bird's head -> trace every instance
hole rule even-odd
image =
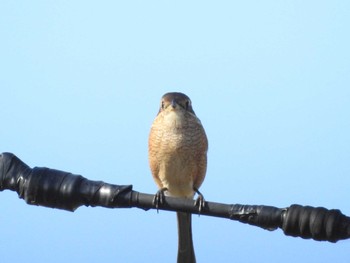
[[[194,110],[193,112],[192,104],[190,98],[186,95],[182,93],[178,92],[170,92],[163,95],[161,101],[160,106],[159,113],[165,111],[182,111],[189,112],[195,115]]]

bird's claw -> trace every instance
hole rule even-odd
[[[164,193],[167,189],[168,188],[163,188],[159,190],[158,190],[155,195],[153,199],[153,206],[154,204],[157,210],[157,214],[159,210],[159,208],[158,210],[160,204],[161,206],[164,202],[164,198],[165,194]]]
[[[194,203],[195,204],[193,205],[198,207],[198,210],[199,214],[200,214],[202,210],[205,206],[205,201],[204,197],[199,191],[197,188],[194,188],[194,190],[197,194],[198,196]]]

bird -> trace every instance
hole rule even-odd
[[[198,190],[202,184],[206,175],[207,165],[208,140],[204,129],[199,119],[194,112],[190,98],[186,94],[179,92],[169,92],[162,96],[160,103],[159,111],[151,127],[148,142],[148,153],[150,169],[154,180],[159,189],[155,197],[156,206],[163,195],[174,197],[190,198],[192,199],[197,192],[198,196],[195,204],[199,206],[199,211],[205,204],[202,194]],[[178,248],[177,263],[192,263],[196,262],[192,236],[192,232],[191,213],[177,212],[178,232]]]

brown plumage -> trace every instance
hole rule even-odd
[[[159,112],[152,125],[149,137],[149,162],[153,177],[159,189],[164,190],[167,196],[193,198],[196,191],[201,185],[204,179],[207,165],[207,157],[208,141],[204,130],[200,121],[196,116],[193,110],[190,98],[183,93],[174,92],[165,94],[162,98]],[[191,214],[177,212],[179,236],[179,243],[178,262],[195,262],[195,258],[192,240],[191,221]]]

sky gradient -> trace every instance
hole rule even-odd
[[[201,188],[206,200],[225,203],[260,204],[284,207],[296,204],[337,208],[349,216],[350,154],[350,33],[350,4],[346,1],[218,1],[133,1],[128,3],[120,1],[5,1],[0,2],[0,89],[1,105],[0,152],[12,152],[32,167],[41,166],[67,171],[95,180],[116,184],[132,184],[136,191],[154,194],[157,190],[148,167],[147,142],[150,126],[157,113],[161,96],[168,91],[179,91],[187,94],[192,100],[194,110],[205,128],[209,142],[207,177]],[[175,262],[177,250],[176,218],[174,213],[131,209],[79,208],[75,213],[27,205],[14,192],[4,191],[0,193],[0,221],[3,227],[0,237],[2,262],[69,262]],[[287,237],[279,230],[272,232],[224,219],[193,216],[194,245],[198,262],[348,262],[350,241],[341,241],[335,244]]]

